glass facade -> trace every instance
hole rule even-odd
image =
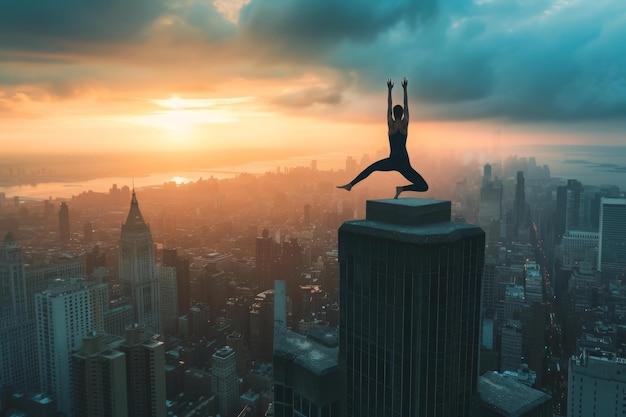
[[[445,222],[420,224],[413,226],[364,220],[344,223],[339,232],[339,257],[341,269],[340,294],[340,366],[345,375],[346,416],[447,416],[468,416],[477,384],[478,371],[481,280],[484,260],[484,232],[475,226]]]

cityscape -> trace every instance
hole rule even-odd
[[[623,1],[387,0],[0,0],[0,417],[626,417],[626,60],[623,50],[626,28]]]
[[[107,192],[82,191],[69,198],[25,199],[0,193],[2,304],[2,416],[319,416],[408,415],[511,416],[571,416],[622,415],[626,409],[620,398],[625,393],[624,252],[626,202],[619,186],[583,184],[577,180],[552,177],[550,167],[531,157],[510,156],[500,161],[464,167],[465,176],[447,185],[451,191],[428,191],[425,196],[391,199],[387,177],[375,177],[349,193],[333,186],[371,162],[366,154],[359,161],[349,156],[341,169],[321,170],[314,159],[307,166],[278,167],[263,174],[240,174],[224,179],[209,178],[179,184],[173,181],[143,188],[112,184]],[[451,360],[451,351],[462,350],[462,360]]]

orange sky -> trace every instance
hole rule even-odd
[[[605,69],[600,59],[609,55],[621,32],[609,11],[618,3],[608,2],[608,11],[601,13],[578,3],[562,2],[507,11],[489,6],[492,2],[478,2],[463,9],[443,5],[432,9],[401,0],[388,3],[347,1],[337,6],[325,0],[314,5],[300,0],[145,1],[144,8],[119,2],[101,7],[94,1],[61,0],[55,8],[38,0],[0,4],[0,66],[0,145],[3,153],[151,151],[304,147],[315,152],[353,152],[356,156],[386,147],[386,76],[395,78],[394,102],[401,102],[400,77],[408,75],[411,115],[409,146],[442,149],[479,146],[491,151],[515,145],[577,143],[619,144],[623,139],[624,97],[615,93],[612,75],[625,65],[623,58]],[[544,26],[561,35],[563,40],[543,43],[536,31]],[[582,15],[602,31],[598,33],[576,26]]]

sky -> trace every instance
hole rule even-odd
[[[623,143],[626,130],[626,11],[621,0],[572,1],[512,0],[384,0],[4,0],[0,2],[0,147],[3,153],[46,152],[172,151],[176,150],[205,151],[213,149],[301,148],[309,152],[353,152],[360,156],[361,150],[386,147],[386,78],[394,79],[393,100],[402,103],[401,78],[407,76],[411,121],[408,146],[440,148],[475,146],[494,148],[517,145],[583,143],[604,145]]]

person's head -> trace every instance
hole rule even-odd
[[[403,107],[400,105],[396,105],[393,107],[393,111],[394,119],[397,121],[402,119],[404,112]]]

